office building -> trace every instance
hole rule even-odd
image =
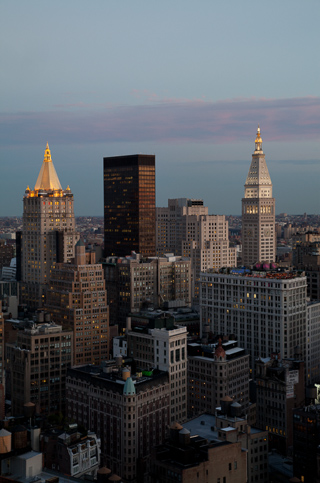
[[[275,200],[272,196],[272,184],[262,148],[262,140],[259,125],[255,142],[255,149],[247,178],[245,184],[245,192],[242,201],[242,264],[248,267],[258,262],[276,262],[275,209]]]
[[[193,303],[199,304],[199,288],[200,272],[204,272],[210,269],[218,270],[222,267],[236,266],[236,248],[229,246],[229,242],[228,223],[223,215],[208,215],[208,207],[204,207],[203,200],[181,198],[181,199],[168,199],[168,207],[156,209],[157,228],[156,243],[157,255],[162,257],[165,253],[172,252],[176,255],[190,258],[193,278],[192,289],[192,293]]]
[[[10,266],[11,261],[14,256],[14,246],[9,244],[4,240],[0,239],[0,276],[3,269],[3,267],[7,267]]]
[[[8,367],[10,371],[12,414],[16,416],[24,414],[24,405],[31,402],[35,404],[37,412],[45,416],[54,413],[65,411],[65,389],[67,368],[73,364],[72,351],[72,341],[73,335],[71,331],[63,331],[61,326],[57,325],[53,322],[30,322],[28,327],[18,331],[16,343],[6,345],[7,358],[9,362]]]
[[[205,414],[199,418],[189,421],[183,427],[176,423],[170,426],[170,438],[163,444],[154,449],[152,463],[151,481],[155,483],[170,483],[177,481],[182,483],[207,482],[242,483],[247,481],[247,451],[243,450],[239,441],[233,441],[219,440],[216,430],[213,432],[216,418]],[[211,426],[206,424],[210,417]]]
[[[101,458],[112,471],[120,475],[126,481],[137,483],[144,482],[149,472],[151,448],[164,442],[169,421],[170,393],[168,374],[162,371],[153,371],[147,374],[142,373],[132,374],[129,368],[116,367],[111,364],[105,364],[101,367],[93,366],[85,366],[69,369],[67,383],[68,417],[89,429],[96,432],[101,441]]]
[[[221,338],[217,344],[208,346],[194,343],[188,344],[188,414],[193,415],[205,412],[214,414],[215,408],[221,404],[221,400],[226,396],[232,397],[234,402],[240,403],[242,407],[247,409],[249,405],[249,376],[250,372],[249,363],[249,356],[244,349],[238,347],[236,341],[227,341],[222,343]]]
[[[169,373],[170,391],[170,422],[172,423],[176,421],[181,422],[185,420],[187,416],[187,330],[185,326],[181,327],[174,325],[174,319],[167,315],[161,314],[156,314],[148,320],[148,324],[144,324],[140,326],[130,327],[129,321],[127,331],[127,348],[128,356],[134,358],[138,368],[145,370],[156,368]]]
[[[75,257],[70,264],[57,263],[51,274],[47,297],[46,310],[50,312],[54,320],[65,328],[72,331],[74,335],[73,341],[74,365],[91,363],[95,365],[109,358],[109,345],[108,341],[109,327],[109,316],[107,302],[107,296],[103,274],[102,264],[95,264],[95,253],[86,253],[84,243],[80,239],[75,246]]]
[[[44,301],[45,291],[53,267],[56,262],[66,262],[74,257],[74,246],[79,237],[75,232],[74,201],[70,188],[63,190],[53,164],[48,143],[45,150],[44,160],[33,191],[27,186],[23,200],[23,225],[22,232],[18,233],[17,240],[18,280],[22,281],[20,294],[22,302],[34,308],[42,307]]]
[[[320,302],[307,302],[307,329],[306,338],[307,336],[306,345],[306,385],[313,385],[320,382]]]
[[[320,405],[312,405],[293,410],[293,464],[294,476],[305,483],[317,483],[320,478]]]
[[[289,358],[299,352],[303,361],[306,354],[306,291],[307,283],[303,272],[280,272],[259,269],[253,270],[234,269],[224,273],[207,273],[201,274],[201,297],[200,302],[202,331],[205,324],[209,324],[211,331],[216,335],[221,334],[228,335],[233,334],[241,347],[245,348],[250,353],[250,366],[254,373],[254,360],[259,357],[269,357],[272,352],[280,352],[282,357]]]
[[[282,454],[286,455],[289,447],[293,445],[293,429],[292,425],[293,409],[305,406],[305,384],[304,379],[305,365],[303,361],[292,359],[281,359],[280,354],[272,354],[271,358],[259,358],[256,362],[256,392],[257,400],[256,404],[257,412],[257,427],[268,431],[269,435],[269,446],[276,449]]]
[[[2,308],[2,303],[0,299],[0,418],[3,419],[5,415],[5,375],[4,368],[5,356],[4,333],[4,318]]]
[[[147,155],[137,154],[135,155],[108,157],[104,158],[104,234],[105,256],[125,256],[134,251],[145,256],[155,256],[155,155]]]
[[[104,268],[109,307],[110,307],[110,324],[118,324],[120,329],[124,329],[126,325],[126,319],[130,313],[138,313],[145,305],[156,307],[175,301],[182,306],[187,306],[191,304],[191,261],[180,256],[180,257],[167,254],[166,256],[154,258],[142,259],[141,255],[133,252],[130,256],[118,258],[114,257],[108,257],[103,264]]]

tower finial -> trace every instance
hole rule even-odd
[[[44,161],[45,162],[50,162],[52,161],[51,156],[50,148],[49,147],[48,142],[47,142],[45,150]]]
[[[255,145],[255,151],[262,151],[262,139],[260,133],[260,127],[258,123],[257,136],[256,134]]]

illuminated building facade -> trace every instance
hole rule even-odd
[[[63,331],[61,327],[52,322],[38,324],[32,321],[22,330],[18,330],[17,343],[7,344],[6,348],[10,371],[12,412],[15,416],[23,414],[24,404],[31,402],[35,404],[37,412],[43,415],[48,415],[59,411],[64,413],[66,395],[65,391],[67,368],[71,366],[73,361],[72,352],[72,339],[73,335],[71,331]]]
[[[23,200],[23,227],[22,232],[17,238],[18,242],[17,247],[18,271],[22,284],[20,293],[22,302],[36,308],[42,305],[44,298],[45,288],[48,282],[53,265],[57,262],[66,262],[74,257],[74,246],[79,237],[75,232],[74,199],[69,187],[63,190],[53,164],[49,147],[47,142],[43,163],[37,181],[33,190],[27,187]]]
[[[265,155],[262,150],[262,139],[260,133],[260,129],[258,126],[257,136],[255,142],[255,149],[247,178],[245,184],[245,193],[242,202],[242,263],[246,266],[250,266],[257,262],[274,262],[276,256],[275,215],[275,200],[272,196],[272,184],[265,159]]]
[[[201,297],[200,302],[202,331],[208,323],[213,334],[234,334],[240,346],[246,349],[251,357],[250,367],[254,370],[253,364],[257,357],[267,357],[273,352],[281,353],[284,358],[294,357],[298,345],[303,361],[306,354],[306,318],[307,314],[306,297],[307,282],[305,276],[296,272],[259,271],[249,270],[245,273],[237,273],[201,273]]]
[[[133,251],[144,256],[155,256],[155,155],[136,155],[110,157],[104,158],[104,212],[105,256],[127,256]]]
[[[156,208],[156,248],[158,256],[162,256],[166,253],[172,252],[176,255],[180,255],[191,259],[192,274],[192,297],[194,306],[199,304],[199,291],[200,273],[212,269],[218,270],[222,267],[233,267],[237,265],[236,252],[236,248],[229,246],[228,221],[226,221],[224,215],[208,215],[208,207],[205,207],[202,199],[194,199],[180,198],[180,199],[168,199],[168,207]]]
[[[107,292],[105,288],[102,265],[95,263],[95,253],[86,253],[84,243],[80,239],[75,246],[75,259],[70,263],[58,263],[52,272],[47,293],[46,309],[51,313],[53,319],[65,328],[73,331],[74,337],[74,345],[73,349],[75,365],[91,363],[98,364],[103,360],[108,360],[109,354],[108,336],[109,332],[109,315],[107,303]]]

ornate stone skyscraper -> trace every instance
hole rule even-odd
[[[41,306],[44,298],[46,285],[49,280],[52,268],[56,262],[65,262],[74,257],[74,247],[79,237],[75,232],[74,203],[73,196],[69,187],[63,190],[53,164],[49,147],[47,142],[43,163],[37,181],[33,190],[27,187],[23,200],[23,228],[17,239],[17,256],[19,263],[18,271],[21,282],[21,302],[25,303],[31,307],[36,308]]]
[[[255,142],[255,150],[252,156],[252,160],[245,184],[245,193],[242,202],[242,257],[243,265],[249,266],[257,262],[275,262],[275,200],[272,196],[272,184],[265,159],[265,155],[262,150],[262,140],[259,125]]]

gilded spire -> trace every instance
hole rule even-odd
[[[262,139],[260,133],[260,128],[258,123],[258,127],[255,142],[255,151],[262,151]]]
[[[45,150],[44,158],[44,162],[50,162],[52,161],[51,157],[51,153],[49,147],[48,142],[47,142]]]
[[[54,190],[62,190],[62,188],[51,158],[51,154],[48,143],[47,141],[44,157],[43,163],[34,189],[35,190],[51,191]]]

